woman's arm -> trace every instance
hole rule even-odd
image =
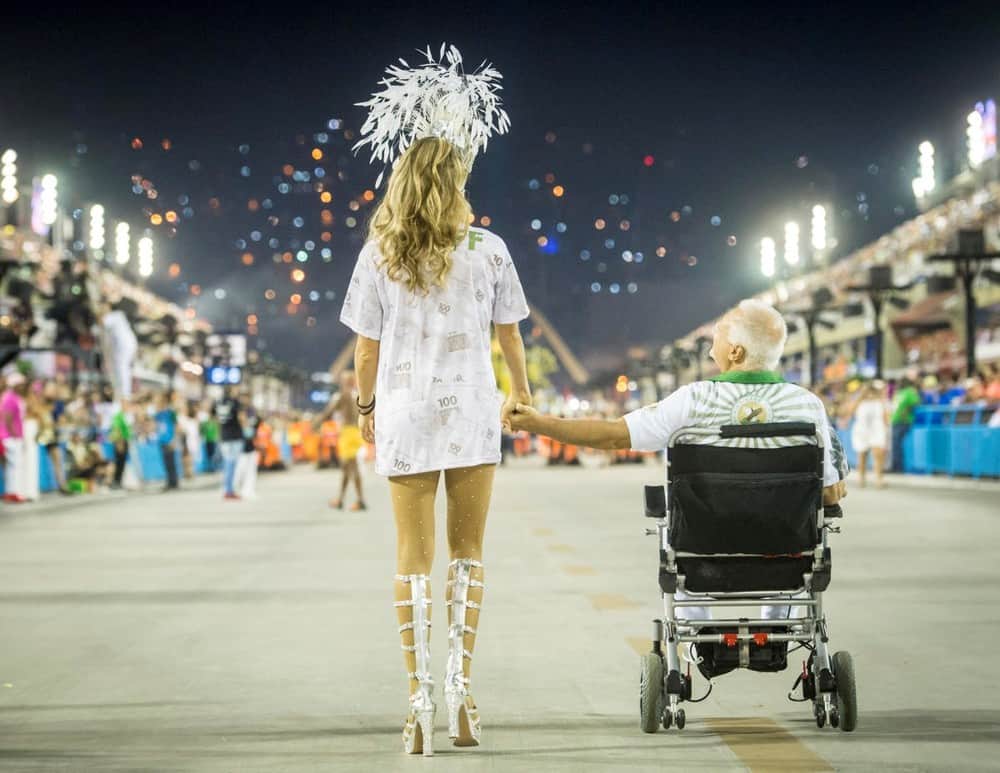
[[[380,341],[358,335],[355,350],[354,361],[358,390],[358,402],[362,405],[370,404],[375,395],[375,389],[380,346]]]
[[[527,376],[526,360],[523,340],[520,333],[518,323],[510,324],[496,324],[497,337],[507,366],[511,375],[511,382],[512,396],[522,403],[531,405],[531,394]]]

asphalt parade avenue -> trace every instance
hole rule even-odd
[[[0,520],[0,769],[16,771],[307,771],[474,770],[558,771],[661,770],[996,770],[1000,742],[995,646],[1000,634],[1000,569],[997,562],[998,487],[969,490],[899,485],[887,491],[853,489],[845,504],[844,532],[834,539],[834,576],[826,598],[832,647],[853,652],[859,688],[859,726],[854,734],[816,728],[807,706],[785,700],[802,660],[796,652],[783,674],[727,674],[704,703],[687,705],[687,729],[643,735],[638,728],[638,652],[648,650],[649,621],[659,613],[655,539],[643,536],[641,485],[663,477],[659,464],[602,469],[545,469],[527,460],[499,472],[486,545],[486,596],[472,681],[485,726],[483,747],[459,750],[447,744],[443,699],[438,688],[437,755],[431,760],[403,757],[399,735],[405,712],[405,684],[392,602],[394,535],[386,485],[368,473],[368,513],[336,512],[325,505],[338,474],[307,469],[261,477],[258,500],[232,504],[205,487],[176,494],[107,498],[97,504],[3,511]],[[443,583],[447,560],[439,519],[432,655],[439,686],[447,651]]]

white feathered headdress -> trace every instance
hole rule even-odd
[[[357,106],[371,108],[368,117],[361,129],[362,139],[353,146],[356,151],[367,144],[372,148],[371,162],[381,161],[387,170],[413,141],[430,136],[445,138],[466,154],[470,166],[478,153],[485,148],[492,133],[505,134],[511,125],[499,98],[502,76],[490,63],[484,62],[471,74],[464,72],[462,56],[456,47],[442,44],[439,56],[435,58],[429,47],[421,53],[428,61],[415,67],[400,59],[401,66],[391,65],[380,83],[385,88]],[[384,168],[376,182],[376,188],[380,185],[385,174]]]

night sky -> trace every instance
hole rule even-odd
[[[814,6],[669,4],[427,4],[203,5],[136,4],[119,11],[78,8],[75,20],[51,12],[32,18],[5,9],[0,146],[17,148],[23,173],[55,171],[64,201],[104,203],[111,220],[129,220],[134,234],[151,227],[158,257],[152,288],[200,313],[221,329],[246,331],[248,315],[257,315],[260,347],[287,361],[315,369],[327,366],[349,337],[336,318],[373,204],[363,200],[380,170],[351,155],[345,131],[357,131],[365,112],[352,104],[368,98],[386,66],[401,56],[415,63],[415,49],[447,41],[460,47],[469,68],[488,58],[503,74],[512,134],[494,140],[475,168],[468,192],[477,216],[487,215],[512,250],[530,301],[546,312],[576,351],[594,364],[631,343],[667,342],[765,285],[759,273],[758,242],[766,234],[781,242],[782,223],[795,217],[808,244],[809,209],[817,201],[832,205],[831,232],[838,242],[831,259],[876,237],[915,212],[910,180],[916,173],[916,145],[925,138],[936,143],[939,179],[958,171],[964,152],[964,117],[976,101],[1000,94],[1000,7],[996,3]],[[176,212],[176,235],[149,218]],[[291,281],[294,268],[306,272],[303,283]],[[333,197],[322,203],[317,182]]]

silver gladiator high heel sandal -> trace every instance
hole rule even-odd
[[[472,559],[454,559],[449,566],[448,597],[447,602],[449,617],[449,649],[444,690],[448,714],[449,736],[456,746],[478,746],[481,738],[481,724],[478,710],[468,690],[469,680],[464,673],[464,660],[473,658],[471,651],[465,648],[465,634],[476,635],[476,629],[466,624],[466,609],[480,610],[481,604],[468,599],[470,588],[486,589],[482,582],[471,578],[472,568],[482,569],[483,563]]]
[[[411,607],[411,621],[398,626],[401,634],[408,630],[413,631],[413,645],[401,644],[403,650],[414,654],[416,671],[408,673],[408,677],[418,683],[416,691],[409,698],[409,712],[402,735],[405,754],[420,754],[433,757],[433,733],[436,707],[433,700],[433,681],[430,674],[430,631],[429,608],[432,600],[427,596],[429,576],[419,575],[395,575],[397,581],[409,584],[411,595],[409,600],[395,602],[394,607]]]

